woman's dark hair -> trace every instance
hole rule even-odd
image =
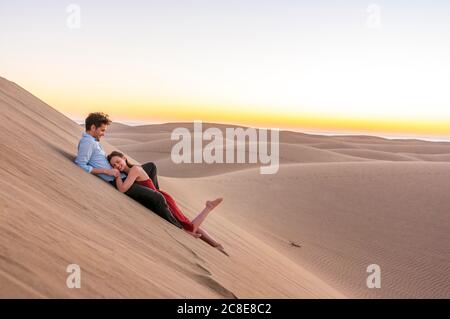
[[[123,159],[125,157],[124,154],[118,151],[113,151],[112,153],[107,156],[108,163],[109,162],[111,162],[111,159],[116,156],[121,157]],[[135,165],[130,164],[128,161],[129,160],[124,160],[126,161],[126,165],[130,168],[131,168]]]
[[[102,124],[109,125],[111,124],[111,120],[110,120],[108,115],[100,112],[95,112],[97,113],[90,113],[88,117],[87,117],[85,121],[86,131],[89,131],[93,125],[97,128],[101,127]]]

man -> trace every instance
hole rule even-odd
[[[78,152],[75,163],[87,172],[98,176],[104,180],[115,186],[115,179],[120,173],[112,168],[100,143],[100,139],[104,136],[108,126],[112,123],[107,114],[101,113],[92,113],[85,119],[85,124],[86,132],[84,132],[78,146]],[[151,189],[135,183],[125,194],[134,199],[160,216],[180,228],[182,228],[181,223],[174,217],[170,211],[166,201],[162,194]],[[156,167],[155,163],[147,163],[142,166],[153,182],[156,188],[159,189]],[[125,179],[126,175],[122,173],[120,176]]]

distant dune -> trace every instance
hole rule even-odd
[[[0,113],[2,162],[4,166],[0,174],[0,297],[65,298],[80,297],[197,298],[450,298],[450,144],[415,140],[391,140],[368,136],[324,136],[280,131],[280,171],[273,175],[260,175],[259,164],[174,164],[169,155],[175,142],[170,139],[171,132],[178,127],[193,129],[193,123],[171,123],[136,127],[113,123],[102,143],[107,151],[120,149],[139,162],[155,161],[159,170],[161,188],[173,195],[187,216],[193,217],[202,207],[207,199],[223,196],[225,201],[206,221],[205,228],[222,242],[229,253],[230,258],[174,227],[98,178],[84,172],[73,163],[78,141],[84,129],[12,82],[0,78]],[[82,289],[67,289],[68,264],[79,264],[82,270]],[[367,266],[372,264],[381,266],[381,289],[370,289],[366,287]],[[223,131],[228,126],[205,122],[202,128],[217,127]]]

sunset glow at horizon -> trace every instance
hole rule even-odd
[[[5,0],[0,3],[0,76],[17,83],[59,111],[72,118],[84,118],[89,112],[100,111],[107,113],[116,121],[168,122],[195,121],[236,124],[260,127],[345,132],[358,132],[450,137],[450,97],[448,86],[450,82],[450,3],[443,1],[378,1],[374,4],[362,1],[317,1],[313,2],[285,0],[277,1],[221,1],[189,0],[108,2],[83,0],[74,2],[80,9],[80,28],[69,28],[66,21],[73,12],[67,9],[72,2],[49,0],[34,2]]]

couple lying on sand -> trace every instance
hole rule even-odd
[[[99,142],[104,135],[108,126],[111,122],[107,115],[102,113],[91,113],[86,119],[85,124],[86,130],[81,139],[78,146],[78,152],[75,163],[89,173],[97,175],[117,188],[120,192],[124,193],[142,204],[166,220],[180,228],[182,228],[194,237],[199,238],[226,254],[223,246],[210,236],[204,229],[200,228],[201,225],[210,212],[222,202],[222,197],[212,201],[207,201],[203,210],[191,221],[184,215],[178,207],[174,199],[166,192],[159,189],[156,171],[156,167],[154,163],[148,163],[141,166],[130,164],[125,155],[117,151],[112,152],[107,157]]]

